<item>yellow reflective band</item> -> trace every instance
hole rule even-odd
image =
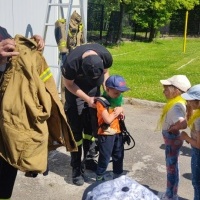
[[[68,34],[71,38],[72,36],[71,31],[69,29]]]
[[[66,41],[63,41],[59,43],[59,49],[61,47],[65,47],[66,45]]]
[[[82,145],[83,141],[82,143],[82,138],[80,141],[76,142],[77,146],[78,146]]]
[[[61,18],[63,19],[58,19],[57,22],[65,23],[66,21],[66,19]]]
[[[83,139],[86,139],[91,141],[95,141],[95,138],[92,136],[87,134],[83,134]]]
[[[52,72],[51,72],[49,67],[40,75],[40,79],[44,82],[45,82],[52,76]]]
[[[83,24],[80,24],[79,26],[79,30],[82,31],[83,29]]]

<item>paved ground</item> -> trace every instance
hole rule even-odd
[[[124,169],[127,175],[137,181],[151,190],[155,193],[165,190],[166,180],[166,175],[164,157],[164,146],[162,137],[160,132],[154,132],[158,118],[161,112],[160,104],[156,104],[152,102],[148,103],[146,101],[138,103],[137,101],[130,100],[129,104],[124,105],[126,116],[126,124],[127,128],[135,140],[136,146],[132,149],[125,152]],[[48,176],[39,175],[35,178],[26,178],[23,173],[19,172],[17,178],[13,194],[12,200],[83,200],[88,190],[95,186],[95,174],[90,171],[86,171],[87,182],[82,186],[76,186],[71,183],[71,169],[69,165],[70,159],[70,154],[66,151],[64,147],[62,147],[50,153],[49,160],[50,171]],[[181,150],[180,161],[180,188],[179,190],[180,200],[193,200],[193,189],[191,184],[190,155],[190,147],[186,142]],[[111,163],[108,170],[111,170]],[[130,105],[131,103],[135,105]]]

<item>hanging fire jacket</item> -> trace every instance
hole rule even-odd
[[[16,43],[15,51],[18,51],[20,54],[9,59],[4,73],[1,77],[0,82],[0,154],[8,163],[22,171],[34,171],[42,174],[46,169],[47,165],[47,158],[48,150],[57,148],[59,146],[66,146],[67,151],[77,151],[77,147],[65,115],[63,107],[58,95],[53,77],[42,54],[37,49],[37,45],[35,41],[16,34],[14,39]]]

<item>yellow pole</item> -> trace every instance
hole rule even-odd
[[[186,48],[186,43],[187,31],[188,17],[188,11],[186,11],[185,24],[184,37],[183,51],[185,54]]]

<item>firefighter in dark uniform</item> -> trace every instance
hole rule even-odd
[[[67,117],[76,141],[78,148],[78,152],[71,152],[72,180],[75,185],[84,185],[84,177],[81,170],[82,162],[82,145],[83,147],[83,151],[84,163],[86,168],[94,171],[96,170],[97,164],[94,159],[95,153],[94,136],[96,123],[95,122],[96,115],[95,102],[95,97],[100,96],[100,87],[102,84],[105,89],[104,84],[109,75],[108,68],[111,67],[113,61],[112,56],[106,48],[99,44],[85,44],[77,47],[68,54],[66,59],[62,67],[62,72],[64,79],[64,84],[66,88],[65,95],[65,109]]]

